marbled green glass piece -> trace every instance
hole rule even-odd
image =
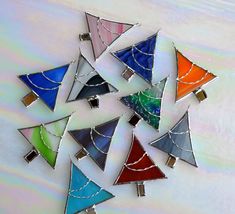
[[[121,98],[121,101],[126,105],[132,109],[140,116],[149,124],[158,130],[159,126],[161,109],[162,96],[166,81],[166,78],[161,81],[152,87],[143,91],[138,92]]]

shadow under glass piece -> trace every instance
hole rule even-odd
[[[188,111],[183,115],[183,116],[176,124],[176,125],[160,138],[150,143],[150,145],[168,154],[169,156],[166,165],[172,168],[174,168],[178,159],[180,159],[196,167],[197,167],[197,165],[193,151],[192,146],[190,132],[189,126]]]
[[[66,205],[65,210],[65,214],[70,214],[79,213],[83,211],[87,213],[88,214],[95,214],[95,206],[112,198],[115,197],[115,196],[98,185],[90,179],[79,169],[72,163],[71,165],[71,169],[70,182],[69,188]]]
[[[216,78],[216,76],[208,71],[200,67],[188,59],[181,53],[176,49],[175,49],[177,61],[177,82],[176,101],[177,101],[193,92],[198,100],[200,102],[206,99],[207,98],[207,94],[206,93],[201,87],[212,80]]]
[[[73,138],[82,148],[82,149],[74,155],[78,159],[82,159],[82,158],[87,156],[91,157],[96,164],[103,170],[105,169],[106,161],[110,145],[117,125],[119,120],[119,118],[115,118],[115,119],[109,121],[105,123],[103,123],[92,128],[81,129],[79,130],[74,130],[68,131],[69,133]]]
[[[29,106],[38,99],[40,98],[52,111],[54,111],[58,92],[61,85],[64,77],[68,69],[70,64],[67,64],[53,69],[37,73],[20,75],[19,79],[26,84],[26,85],[31,91],[30,93],[23,97],[22,101],[25,106],[27,107]]]
[[[166,78],[161,81],[155,85],[150,88],[144,90],[121,98],[120,101],[131,109],[134,110],[135,113],[129,121],[130,125],[136,126],[140,119],[141,118],[147,122],[147,123],[153,127],[158,130],[159,128],[161,113],[161,106],[163,93],[165,86],[166,81],[167,79]]]
[[[52,168],[55,168],[59,147],[61,141],[67,126],[70,116],[70,115],[55,121],[50,122],[45,124],[41,124],[33,127],[23,128],[18,130],[26,139],[33,147],[32,150],[27,153],[24,157],[25,160],[29,163],[36,157],[39,155],[43,157]]]
[[[89,13],[85,13],[89,33],[80,34],[78,38],[82,41],[91,41],[93,53],[95,60],[97,59],[108,49],[110,45],[124,33],[134,26],[131,24],[121,23],[104,19],[101,18],[90,14]]]
[[[145,192],[144,181],[166,178],[165,174],[157,167],[149,156],[144,149],[135,135],[133,134],[132,144],[127,158],[122,169],[121,170],[119,175],[114,183],[114,185],[124,184],[129,183],[134,183],[136,184],[137,192],[137,196],[140,197],[145,196]]]
[[[91,108],[98,108],[99,106],[99,96],[110,93],[119,91],[116,88],[102,78],[99,74],[91,65],[85,58],[83,55],[80,55],[77,65],[76,72],[73,84],[67,99],[67,102],[77,101],[78,100],[87,99],[88,103],[89,103]]]

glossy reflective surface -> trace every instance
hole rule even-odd
[[[113,195],[99,186],[95,183],[86,177],[84,173],[73,164],[71,166],[71,177],[69,189],[68,194],[67,202],[66,206],[65,211],[66,214],[72,214],[80,212],[97,204],[101,203],[114,197],[114,195]]]
[[[159,128],[160,117],[161,107],[161,100],[166,81],[166,79],[165,79],[160,82],[151,88],[128,96],[122,97],[121,100],[123,103],[132,109],[143,118],[146,122],[152,126],[157,129]]]
[[[135,73],[139,75],[148,82],[151,83],[152,79],[152,73],[154,61],[154,54],[156,43],[156,39],[157,35],[155,34],[146,40],[127,48],[116,52],[114,54],[115,58],[116,57],[127,66],[132,69]]]
[[[20,75],[19,77],[36,95],[42,100],[43,100],[46,105],[52,110],[54,110],[56,102],[57,94],[62,81],[69,67],[69,64],[63,66],[46,71],[27,75]]]
[[[157,167],[148,155],[140,143],[138,139],[134,136],[133,135],[133,139],[129,154],[123,168],[122,168],[121,172],[119,176],[115,182],[115,184],[119,184],[126,183],[141,181],[158,179],[162,178],[166,178],[163,172]]]
[[[190,135],[189,124],[188,116],[188,112],[185,113],[185,114],[173,128],[167,133],[160,138],[152,142],[151,145],[165,152],[181,159],[194,166],[197,166],[193,152]]]
[[[96,163],[102,170],[104,170],[107,156],[110,145],[112,138],[113,135],[118,122],[119,118],[115,119],[99,125],[93,128],[88,128],[86,129],[69,131],[70,135],[74,138],[74,140],[82,146],[83,146],[89,155]]]

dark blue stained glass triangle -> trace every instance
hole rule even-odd
[[[148,38],[148,39],[137,44],[122,50],[115,52],[114,55],[116,57],[128,67],[132,69],[135,73],[139,75],[148,82],[151,83],[152,79],[152,72],[154,64],[154,52],[156,44],[156,34],[154,34],[154,35]]]
[[[89,155],[96,163],[102,170],[104,170],[106,162],[107,154],[108,153],[111,141],[111,138],[114,132],[118,122],[118,118],[113,120],[95,127],[95,129],[89,129],[91,128],[79,130],[69,131],[70,134],[75,140],[77,142],[89,153]],[[109,137],[104,137],[104,136],[108,136]]]
[[[57,68],[42,72],[27,75],[20,75],[19,77],[36,95],[52,110],[54,110],[56,102],[57,95],[58,93],[59,87],[68,69],[69,65],[69,64],[65,65]]]
[[[69,190],[66,207],[65,212],[67,214],[72,214],[80,212],[86,209],[110,199],[114,197],[114,195],[113,195],[99,186],[94,182],[87,178],[84,173],[73,164],[72,163],[71,170],[71,177]]]
[[[71,64],[66,64],[66,65],[52,69],[44,72],[44,75],[50,79],[56,82],[62,82],[63,79],[70,65]]]

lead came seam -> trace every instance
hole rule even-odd
[[[72,194],[69,192],[68,194],[73,197],[80,199],[89,199],[94,197],[100,193],[103,189],[101,187],[97,192],[89,196],[76,196]]]
[[[35,87],[42,90],[54,90],[58,89],[60,85],[52,88],[45,88],[38,86],[32,82],[32,80],[28,77],[30,76],[26,75],[27,80]]]
[[[105,152],[98,147],[95,142],[93,137],[92,130],[91,128],[90,130],[90,138],[95,148],[100,152],[107,155],[107,152]]]

